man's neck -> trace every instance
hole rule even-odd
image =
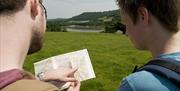
[[[22,69],[22,67],[25,57],[26,57],[30,42],[30,38],[31,34],[30,32],[30,28],[28,28],[28,25],[24,25],[22,24],[27,24],[26,18],[23,17],[25,16],[17,16],[12,20],[8,18],[2,18],[1,16],[0,27],[0,72],[12,69]]]
[[[180,31],[177,33],[172,34],[174,33],[171,34],[169,33],[162,34],[165,32],[160,32],[153,35],[154,39],[152,41],[151,39],[151,44],[149,44],[150,46],[149,45],[149,50],[150,50],[154,58],[155,58],[162,54],[168,54],[178,52],[180,52],[180,41],[179,43],[180,39]],[[158,32],[158,31],[159,30],[155,31]],[[154,35],[155,36],[156,36],[155,38]]]

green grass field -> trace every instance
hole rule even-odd
[[[74,51],[86,48],[88,49],[91,60],[95,71],[96,77],[95,79],[90,80],[82,82],[81,89],[81,91],[116,91],[119,85],[121,80],[126,76],[131,73],[135,65],[141,65],[151,58],[150,54],[146,52],[141,52],[136,50],[126,36],[119,34],[115,34],[95,33],[88,33],[68,32],[47,32],[44,39],[44,46],[42,50],[37,53],[34,54],[27,57],[24,68],[29,71],[34,72],[33,65],[33,63],[49,57]]]

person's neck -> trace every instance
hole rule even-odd
[[[162,54],[168,54],[178,52],[180,52],[180,31],[176,33],[165,32],[165,31],[169,31],[161,27],[158,28],[154,29],[153,38],[150,43],[149,46],[149,50],[151,51],[153,58],[155,58]]]
[[[14,69],[22,69],[22,68],[24,61],[25,57],[26,57],[30,42],[30,35],[31,37],[30,28],[29,29],[28,25],[24,25],[22,24],[27,24],[28,21],[27,20],[23,15],[24,14],[19,14],[19,16],[15,16],[14,18],[4,18],[0,17],[1,21],[0,19],[0,72],[9,70]]]

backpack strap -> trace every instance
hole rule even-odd
[[[166,68],[175,72],[179,74],[180,74],[180,62],[176,60],[168,58],[160,58],[152,60],[145,65],[156,65]]]
[[[134,72],[137,72],[145,70],[149,72],[154,73],[161,76],[166,78],[170,80],[172,82],[177,86],[180,87],[180,62],[176,60],[172,59],[164,58],[157,58],[159,59],[154,59],[149,62],[143,66],[137,69],[137,66],[136,69],[135,68]]]

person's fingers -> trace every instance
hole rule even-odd
[[[67,91],[80,91],[80,82],[78,81],[71,83],[71,85],[68,89]]]
[[[80,85],[81,85],[80,81],[76,81],[76,88],[79,89],[80,89]]]
[[[74,68],[72,69],[68,72],[70,76],[71,75],[74,74],[78,69],[79,68]]]
[[[73,86],[71,86],[66,90],[69,91],[74,91]]]
[[[76,81],[74,85],[74,87],[75,91],[79,91],[80,89],[80,84],[81,86],[80,81]]]
[[[75,82],[72,82],[70,86],[67,90],[68,91],[74,91],[75,89],[74,88]]]
[[[71,85],[73,88],[75,86],[75,82],[72,82]]]
[[[72,82],[77,80],[73,77],[67,77],[63,80],[66,81],[71,81]]]

